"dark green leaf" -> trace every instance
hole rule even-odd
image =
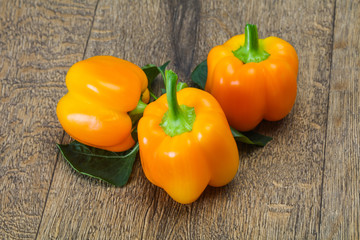
[[[200,87],[202,88],[200,89],[205,89],[206,82],[207,78],[207,62],[206,60],[202,62],[194,69],[194,70],[191,75],[191,77],[192,81]]]
[[[158,76],[159,72],[158,68],[157,66],[152,64],[149,64],[144,66],[143,65],[142,69],[145,73],[147,77],[148,81],[148,84],[151,85],[151,84],[156,77]]]
[[[170,61],[167,62],[161,66],[159,68],[160,74],[161,72],[162,77],[164,80],[165,82],[165,70]]]
[[[142,69],[145,73],[148,79],[148,84],[150,87],[152,83],[157,76],[161,73],[163,75],[164,75],[165,69],[167,65],[168,65],[170,61],[167,62],[163,64],[163,65],[159,67],[155,65],[151,64],[146,65],[142,67]]]
[[[125,152],[118,153],[90,147],[76,141],[74,141],[67,145],[63,145],[57,144],[63,156],[74,169],[80,173],[86,175],[100,179],[117,186],[124,186],[127,182],[132,171],[133,166],[139,147],[138,143],[131,149]]]
[[[168,61],[161,66],[159,67],[155,65],[151,64],[146,65],[142,67],[142,69],[145,73],[148,79],[148,88],[151,96],[155,99],[157,99],[157,97],[153,92],[151,88],[151,86],[156,77],[160,74],[162,75],[163,79],[165,79],[165,75],[164,74],[166,66],[168,65],[170,61]]]
[[[236,141],[248,144],[250,144],[264,147],[268,142],[272,140],[272,138],[258,133],[252,131],[246,132],[240,132],[235,129],[231,127],[231,131]]]

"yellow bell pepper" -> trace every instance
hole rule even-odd
[[[233,179],[237,171],[239,163],[239,158],[237,146],[224,113],[215,98],[205,91],[193,88],[186,88],[176,93],[176,84],[177,78],[176,74],[170,71],[166,71],[166,93],[154,102],[149,104],[146,108],[143,116],[138,123],[138,135],[141,163],[146,176],[153,184],[162,188],[176,201],[183,204],[191,203],[197,199],[208,185],[217,187],[226,185]]]
[[[57,115],[60,122],[64,129],[71,137],[84,144],[103,149],[117,152],[124,151],[132,147],[135,143],[131,135],[132,127],[132,122],[128,113],[136,108],[141,97],[144,102],[149,102],[149,93],[147,89],[148,82],[145,74],[141,68],[130,62],[111,56],[97,56],[75,63],[69,70],[66,76],[66,84],[69,92],[60,100],[57,106]]]
[[[207,60],[208,68],[208,75],[205,90],[212,94],[218,101],[222,107],[226,115],[230,125],[240,131],[248,131],[253,129],[264,119],[270,121],[277,121],[285,117],[291,110],[295,102],[297,91],[298,57],[294,48],[287,42],[279,38],[273,37],[269,37],[265,39],[258,39],[258,35],[256,25],[247,24],[245,30],[245,34],[234,36],[222,45],[216,46],[209,52]]]

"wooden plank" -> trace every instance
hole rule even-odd
[[[55,143],[61,141],[64,132],[57,120],[55,111],[57,100],[67,91],[62,78],[72,62],[82,59],[86,41],[90,29],[96,1],[85,4],[80,2],[60,1],[6,1],[0,1],[0,129],[0,239],[34,239],[38,229],[57,158],[57,151]]]
[[[60,156],[41,225],[39,231],[38,239],[120,239],[124,237],[131,239],[143,238],[143,231],[151,222],[151,214],[156,210],[158,189],[149,183],[142,171],[139,159],[134,163],[134,170],[127,185],[122,188],[116,188],[105,183],[81,175],[72,170],[62,157]],[[105,0],[99,2],[93,27],[88,43],[85,58],[97,55],[111,55],[125,59],[140,66],[150,63],[159,65],[169,60],[175,59],[171,39],[171,30],[168,24],[171,16],[166,5],[164,5],[162,0],[137,2],[129,1],[117,1]],[[71,140],[67,138],[63,142],[67,143]],[[175,69],[173,61],[170,67]]]
[[[229,4],[223,1],[203,2],[199,37],[196,54],[197,63],[201,61],[212,46],[220,44],[232,36],[242,32],[246,22],[258,25],[260,39],[272,35],[282,38],[292,44],[299,54],[298,95],[293,111],[283,120],[275,123],[267,122],[261,123],[257,130],[274,138],[270,144],[262,149],[240,145],[240,167],[237,177],[225,190],[212,190],[228,199],[226,205],[220,197],[215,199],[210,207],[199,201],[192,211],[192,216],[198,216],[193,223],[194,227],[192,238],[199,236],[218,236],[222,239],[317,239],[318,233],[321,193],[322,171],[324,155],[327,112],[332,40],[334,1],[250,1],[246,3],[240,2]],[[207,192],[203,201],[211,194]],[[206,211],[206,209],[216,209],[216,211]]]
[[[265,149],[240,145],[240,168],[237,176],[228,186],[221,188],[207,188],[199,200],[190,205],[181,205],[174,202],[160,189],[150,184],[144,176],[138,160],[135,165],[130,181],[124,188],[117,188],[75,173],[61,158],[57,167],[39,233],[39,239],[80,239],[95,238],[118,239],[124,238],[135,239],[198,239],[248,239],[294,239],[315,239],[318,235],[321,194],[322,171],[324,156],[332,40],[332,34],[334,2],[300,1],[277,2],[261,1],[242,1],[231,3],[224,1],[174,1],[166,3],[159,1],[129,2],[100,1],[89,43],[86,56],[105,54],[118,56],[140,65],[151,63],[159,64],[172,59],[171,68],[177,70],[182,79],[188,80],[191,70],[204,59],[211,47],[222,43],[231,36],[242,32],[246,22],[258,24],[260,37],[275,35],[289,41],[298,51],[300,63],[298,81],[298,95],[296,104],[290,115],[282,121],[275,123],[263,122],[257,130],[275,138]]]
[[[330,87],[329,107],[326,148],[325,154],[326,158],[324,169],[323,194],[321,213],[321,223],[320,227],[321,239],[360,239],[360,150],[359,146],[360,140],[360,88],[359,84],[360,68],[359,53],[360,55],[360,5],[359,1],[352,1],[337,1],[336,5],[333,51]]]

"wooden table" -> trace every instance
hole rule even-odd
[[[48,1],[0,0],[0,194],[0,239],[360,239],[360,217],[360,85],[360,2],[356,0],[340,0],[318,1],[309,0],[279,1],[172,1],[152,0],[144,1],[78,0],[73,2],[58,0]],[[190,74],[197,64],[204,60],[212,47],[221,44],[232,36],[242,33],[247,22],[258,25],[260,39],[272,35],[285,39],[295,47],[299,56],[298,93],[295,105],[289,116],[278,122],[264,122],[255,130],[274,138],[264,149],[240,144],[240,164],[238,173],[231,183],[221,188],[208,187],[198,201],[187,206],[175,202],[161,189],[152,185],[145,177],[138,158],[129,182],[124,188],[117,188],[103,182],[79,174],[72,169],[59,153],[55,143],[68,143],[70,139],[58,122],[55,111],[58,100],[66,93],[65,76],[71,64],[95,55],[113,55],[133,62],[140,66],[150,63],[159,65],[170,59],[170,68],[175,70],[183,81],[190,83]]]

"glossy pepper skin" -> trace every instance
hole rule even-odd
[[[132,147],[135,143],[131,135],[132,127],[132,121],[127,113],[136,108],[139,101],[142,95],[144,101],[149,101],[149,93],[147,90],[147,78],[142,69],[130,62],[111,56],[97,56],[75,63],[69,70],[66,76],[66,84],[69,92],[60,100],[57,106],[57,115],[60,122],[64,129],[70,136],[78,141],[87,145],[111,151],[117,152],[124,151]]]
[[[187,204],[196,200],[208,185],[217,187],[225,185],[233,179],[237,171],[239,163],[238,149],[229,127],[226,117],[216,99],[207,92],[193,88],[186,88],[177,92],[177,99],[175,88],[176,82],[168,83],[168,72],[166,72],[166,88],[167,92],[154,102],[150,103],[146,108],[143,116],[138,125],[138,134],[141,162],[145,175],[153,184],[162,188],[176,201],[183,204]],[[178,120],[183,123],[180,116],[170,117],[170,110],[180,105],[186,106],[187,110],[195,110],[185,113],[185,128],[179,132],[175,131],[184,127],[178,125]],[[184,113],[184,108],[180,108],[180,115]],[[174,120],[173,124],[169,123],[170,119]],[[189,117],[192,111],[195,115]],[[166,120],[166,115],[170,118]]]
[[[208,75],[205,90],[209,92],[218,100],[224,111],[231,126],[241,131],[247,131],[256,127],[263,119],[271,121],[276,121],[285,117],[291,110],[295,101],[297,89],[298,57],[294,48],[288,42],[276,37],[269,37],[265,39],[258,39],[256,26],[248,24],[245,29],[245,34],[234,36],[222,45],[214,47],[209,53],[207,58],[208,70]]]

